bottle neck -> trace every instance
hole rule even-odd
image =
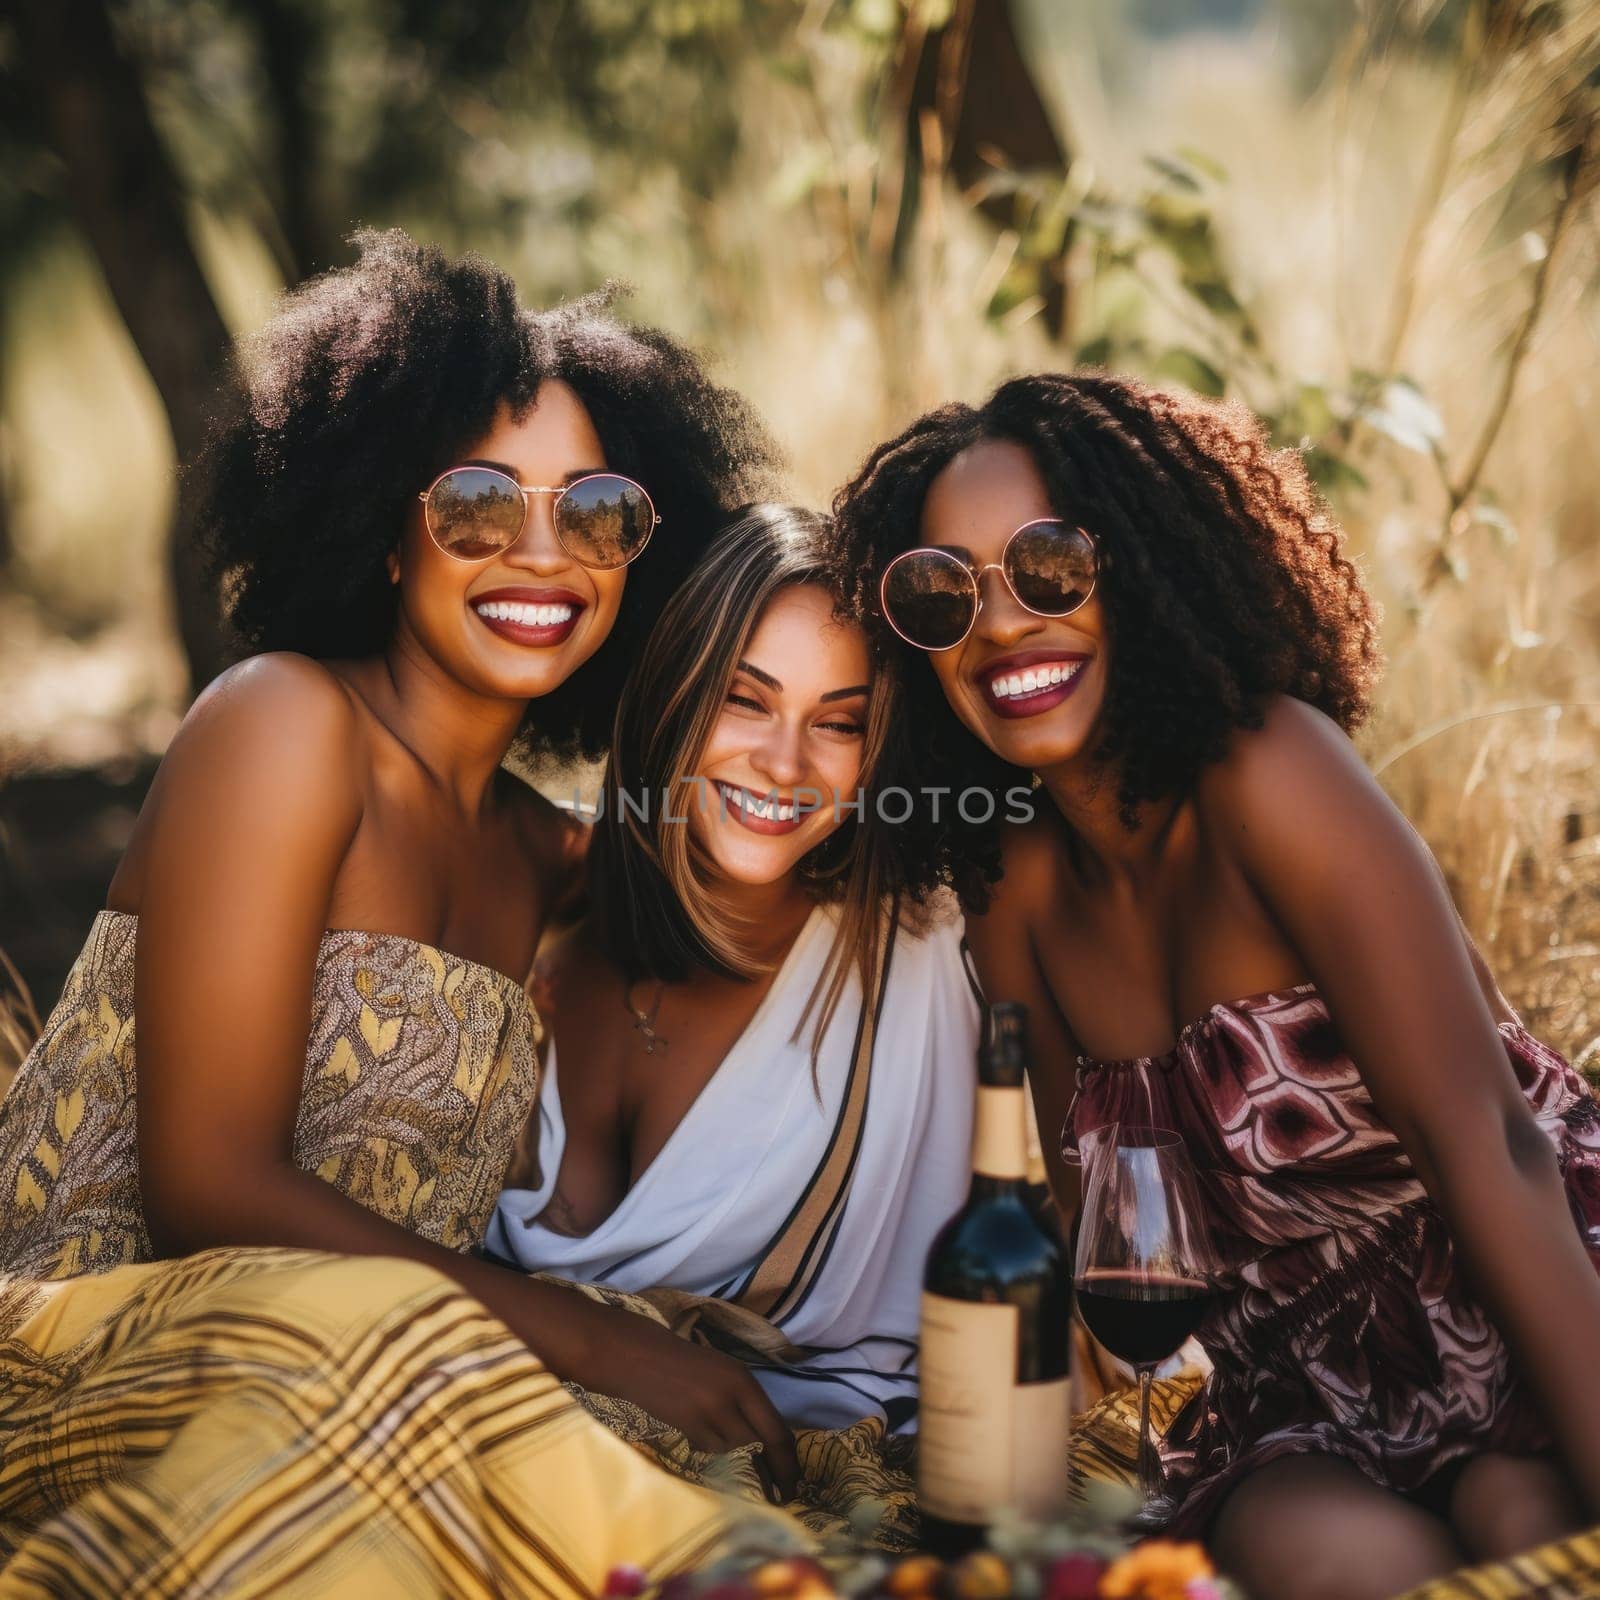
[[[969,1206],[985,1205],[989,1203],[1003,1200],[1021,1207],[1032,1216],[1034,1209],[1029,1203],[1028,1186],[1022,1178],[1001,1178],[974,1172],[970,1183],[967,1202]]]
[[[977,1092],[972,1161],[974,1177],[1020,1183],[1026,1178],[1027,1169],[1025,1089],[980,1085]]]

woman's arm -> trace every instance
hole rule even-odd
[[[350,1254],[404,1257],[433,1266],[483,1302],[560,1374],[595,1390],[636,1399],[711,1449],[760,1437],[781,1471],[792,1461],[792,1440],[757,1383],[735,1362],[688,1344],[644,1320],[447,1250],[379,1217],[292,1162],[315,970],[334,884],[361,824],[367,778],[359,718],[336,679],[305,657],[260,656],[225,675],[196,703],[164,762],[147,833],[136,957],[139,1162],[147,1222],[158,1251],[177,1253],[223,1244],[299,1246]]]
[[[1591,1513],[1600,1515],[1600,1282],[1577,1235],[1550,1147],[1521,1093],[1436,862],[1333,723],[1299,701],[1275,702],[1261,731],[1239,734],[1233,751],[1201,780],[1201,805],[1307,967],[1370,1091],[1447,1220],[1465,1266],[1539,1400]]]
[[[1076,1049],[1038,961],[1033,929],[1045,925],[1051,886],[1056,880],[1049,835],[1032,824],[1008,826],[1003,837],[1004,875],[985,914],[967,917],[967,939],[987,1001],[1018,1000],[1028,1007],[1031,1062],[1029,1081],[1051,1192],[1062,1220],[1062,1236],[1068,1238],[1079,1200],[1080,1170],[1062,1158],[1062,1135],[1076,1080]]]

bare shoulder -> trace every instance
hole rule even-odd
[[[1261,727],[1236,729],[1224,756],[1204,769],[1197,780],[1195,800],[1204,821],[1224,831],[1274,822],[1292,828],[1297,818],[1304,824],[1320,821],[1357,801],[1364,806],[1388,802],[1349,736],[1330,718],[1311,705],[1288,696],[1277,696],[1269,703]]]
[[[271,804],[275,797],[318,798],[341,810],[361,807],[370,756],[366,719],[350,689],[327,665],[288,651],[251,657],[224,672],[201,693],[185,718],[162,765],[179,784],[200,778],[207,786],[250,794],[258,803]]]
[[[1196,791],[1203,806],[1247,805],[1294,787],[1334,779],[1358,777],[1370,782],[1368,771],[1348,735],[1334,721],[1312,705],[1281,694],[1269,702],[1260,728],[1236,728],[1224,757],[1203,770]]]
[[[171,746],[171,755],[202,744],[279,753],[310,748],[327,755],[334,746],[349,755],[357,750],[361,721],[352,692],[334,672],[317,660],[290,652],[273,652],[248,658],[223,672],[203,690],[189,710]]]
[[[1289,877],[1333,883],[1388,850],[1420,848],[1416,833],[1378,783],[1347,734],[1332,719],[1304,702],[1283,695],[1270,702],[1260,728],[1237,730],[1224,757],[1204,770],[1196,784],[1196,804],[1202,824],[1215,841],[1258,881]]]
[[[247,850],[273,839],[282,848],[322,840],[333,846],[352,837],[363,813],[368,749],[361,715],[339,677],[312,659],[286,652],[249,658],[221,674],[196,698],[165,754],[107,899],[119,908],[139,910],[151,851],[176,849],[184,860],[218,850]]]

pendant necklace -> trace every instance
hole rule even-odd
[[[624,994],[624,1005],[633,1018],[633,1026],[645,1039],[644,1054],[651,1055],[665,1051],[670,1041],[657,1033],[655,1026],[664,994],[664,982],[658,980],[653,1004],[647,1012],[632,1003],[632,992],[635,985],[630,985]]]

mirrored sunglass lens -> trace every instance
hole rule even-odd
[[[1008,548],[1006,573],[1019,600],[1030,609],[1046,615],[1064,615],[1081,606],[1093,588],[1096,569],[1094,546],[1081,529],[1060,524],[1040,523],[1017,532]]]
[[[883,597],[886,614],[894,626],[913,643],[925,649],[947,649],[959,642],[969,628],[975,610],[970,575],[960,562],[951,557],[932,554],[917,554],[897,562],[887,576]]]
[[[433,486],[425,506],[430,532],[443,549],[464,559],[480,559],[509,547],[519,537],[524,515],[524,498],[519,488],[505,475],[486,469],[465,468],[449,473]]]
[[[571,486],[556,505],[556,524],[563,543],[576,558],[590,566],[608,568],[624,565],[642,550],[653,528],[653,510],[641,486],[621,476],[603,474],[586,478]]]

